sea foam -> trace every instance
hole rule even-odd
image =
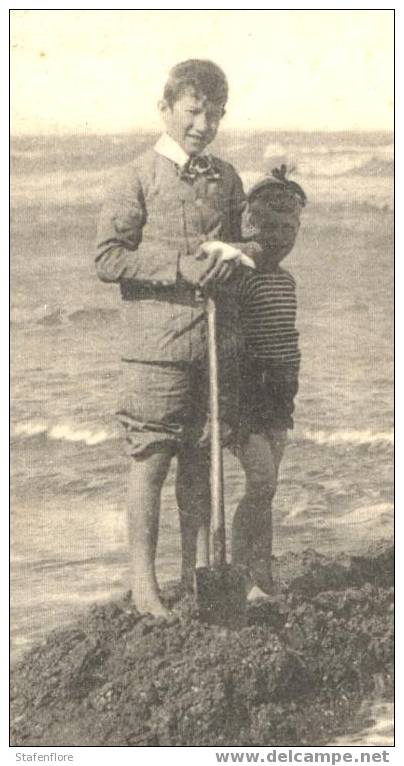
[[[91,446],[116,438],[117,433],[112,430],[96,428],[89,425],[62,421],[57,423],[40,420],[29,420],[16,423],[13,429],[13,437],[27,438],[45,435],[47,439],[71,442],[83,442]],[[394,431],[355,430],[351,429],[327,431],[323,430],[308,430],[301,431],[297,429],[295,433],[295,440],[299,442],[306,441],[321,445],[335,446],[344,445],[360,446],[365,445],[373,445],[382,443],[394,445]]]
[[[13,433],[14,437],[27,438],[41,436],[45,436],[48,440],[84,443],[89,446],[93,446],[107,441],[116,438],[116,433],[111,430],[95,428],[84,424],[73,424],[65,422],[59,423],[50,423],[35,420],[18,423],[14,426]]]
[[[394,435],[393,431],[378,431],[366,430],[343,429],[334,431],[318,430],[307,430],[297,434],[299,440],[315,442],[316,444],[334,446],[335,445],[369,445],[381,443],[394,445]]]
[[[322,508],[317,514],[311,506],[310,498],[308,493],[304,493],[301,499],[297,501],[292,511],[285,516],[280,523],[282,527],[301,525],[301,524],[308,525],[308,514],[310,518],[310,523],[318,528],[344,527],[345,529],[355,527],[369,526],[373,528],[379,528],[385,526],[392,526],[394,515],[394,504],[390,502],[385,502],[373,504],[366,504],[360,505],[354,508],[349,508],[349,497],[347,494],[347,509],[342,513],[337,513],[330,510],[326,514]]]

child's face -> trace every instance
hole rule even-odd
[[[265,245],[265,255],[268,265],[274,265],[279,263],[291,252],[296,240],[300,225],[299,217],[296,213],[276,211],[269,209],[267,205],[263,205],[261,200],[257,200],[250,205],[250,222],[259,232],[259,238]]]
[[[192,88],[183,93],[171,107],[164,101],[160,102],[160,110],[168,133],[184,150],[189,155],[196,155],[202,152],[205,147],[212,142],[218,131],[220,121],[224,113],[224,106],[211,103],[204,97],[195,93]]]

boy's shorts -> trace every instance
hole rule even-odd
[[[202,361],[189,363],[160,363],[124,362],[124,396],[116,413],[119,421],[124,428],[130,456],[141,459],[154,452],[163,449],[171,449],[173,454],[184,448],[209,447],[209,438],[206,434],[208,426],[209,390],[207,363]],[[227,369],[221,372],[221,420],[227,424],[222,430],[236,429],[238,417],[238,385],[237,366],[231,370],[227,364]]]
[[[283,367],[272,368],[266,363],[251,359],[245,359],[240,369],[240,401],[239,405],[240,417],[238,436],[239,443],[243,442],[252,433],[257,434],[277,430],[293,429],[294,398],[298,390],[298,368]]]

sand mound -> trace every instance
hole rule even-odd
[[[390,693],[392,680],[393,549],[384,549],[371,556],[334,560],[307,551],[302,557],[287,556],[280,562],[287,585],[276,603],[258,603],[249,607],[248,625],[237,631],[200,623],[195,605],[190,598],[178,602],[169,621],[140,616],[128,600],[94,606],[70,628],[53,632],[44,643],[33,648],[14,669],[12,689],[12,743],[22,745],[83,745],[164,746],[321,744],[343,729],[363,699],[374,691]]]

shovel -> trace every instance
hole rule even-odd
[[[195,575],[197,601],[200,615],[203,621],[231,627],[241,627],[246,624],[246,610],[247,604],[245,579],[243,573],[235,567],[229,565],[226,560],[226,547],[224,497],[223,462],[220,427],[219,386],[219,374],[217,344],[216,307],[214,299],[208,296],[206,300],[208,339],[209,380],[210,421],[211,425],[210,442],[210,479],[211,501],[210,542],[210,566],[197,568]]]

